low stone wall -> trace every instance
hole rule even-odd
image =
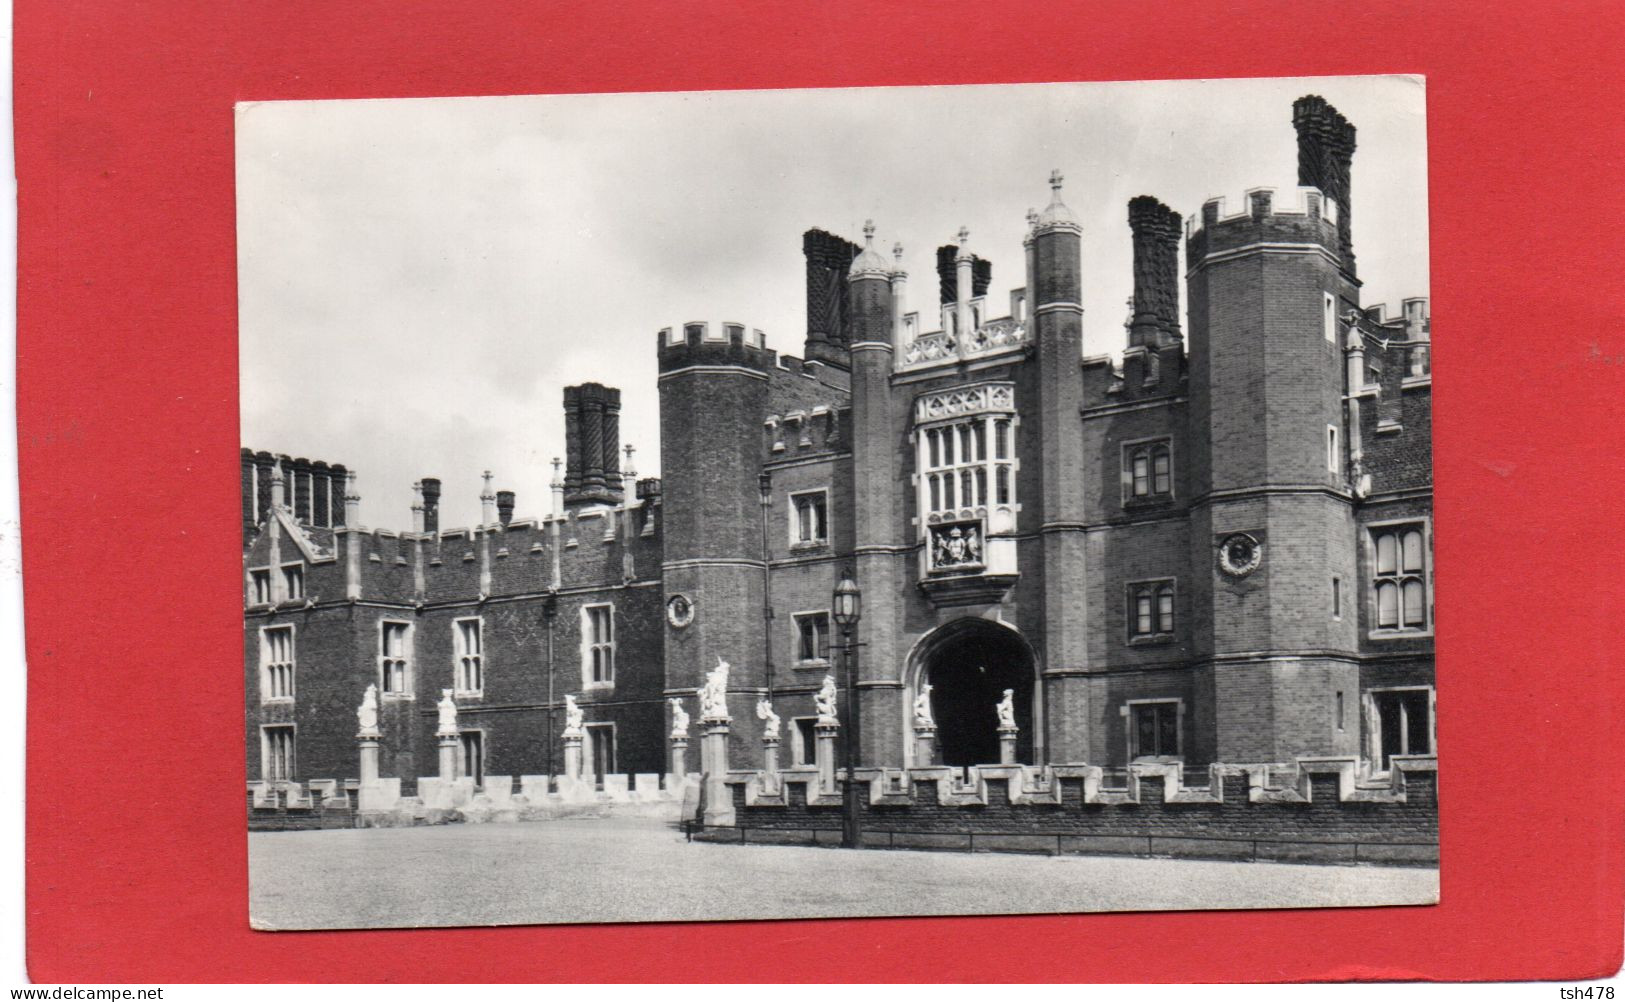
[[[606,776],[601,790],[591,780],[572,780],[566,777],[521,776],[488,776],[477,790],[472,777],[445,782],[435,776],[417,779],[417,796],[402,796],[400,778],[381,778],[375,782],[314,780],[309,783],[252,783],[248,788],[249,827],[256,831],[358,827],[399,827],[428,824],[534,821],[568,817],[650,817],[671,822],[694,815],[699,797],[699,774],[681,776],[650,774]]]
[[[1432,756],[1395,757],[1391,772],[1373,778],[1355,758],[1302,759],[1293,764],[1214,765],[1205,786],[1187,786],[1179,765],[1136,764],[1121,787],[1107,785],[1107,773],[1094,766],[997,766],[856,771],[865,846],[879,847],[1430,865],[1438,863],[1437,764]],[[816,769],[791,769],[772,774],[732,772],[720,784],[730,793],[731,818],[708,808],[706,825],[695,837],[715,841],[839,845],[842,816],[840,785],[820,782]]]

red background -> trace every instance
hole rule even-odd
[[[740,12],[682,4],[396,2],[262,3],[17,0],[15,102],[19,188],[19,422],[28,650],[27,927],[30,976],[41,981],[608,979],[1284,980],[1322,978],[1568,978],[1607,973],[1620,965],[1624,776],[1618,751],[1622,542],[1620,451],[1614,438],[1625,375],[1618,264],[1625,261],[1620,10],[1615,4],[1141,3],[1135,5],[780,3]],[[267,934],[248,929],[243,793],[240,575],[232,103],[240,100],[1380,73],[1428,76],[1435,383],[1443,904],[1433,908]]]

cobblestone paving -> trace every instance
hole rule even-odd
[[[1295,908],[1328,905],[1426,904],[1437,900],[1438,870],[1421,868],[1325,866],[1093,857],[1058,857],[688,843],[676,829],[651,820],[590,820],[388,829],[250,833],[250,914],[257,929],[290,929],[858,916],[977,914],[1203,908]]]

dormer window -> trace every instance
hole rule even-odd
[[[305,596],[303,566],[299,564],[285,565],[283,569],[286,599],[290,601],[304,600]]]
[[[270,569],[250,570],[250,601],[252,605],[266,605],[272,603],[272,585]]]

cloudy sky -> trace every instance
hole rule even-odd
[[[859,241],[864,219],[875,219],[882,248],[903,242],[912,306],[935,328],[934,250],[968,225],[972,250],[993,262],[993,302],[1021,283],[1026,210],[1047,204],[1049,170],[1063,170],[1066,202],[1084,225],[1082,262],[1087,354],[1120,352],[1131,278],[1127,199],[1151,193],[1187,216],[1218,194],[1236,211],[1244,188],[1297,182],[1290,102],[1305,93],[1321,93],[1358,126],[1353,185],[1356,250],[1367,304],[1428,294],[1424,87],[1417,77],[1299,79],[256,103],[238,107],[237,152],[242,444],[347,465],[359,471],[364,525],[409,528],[412,480],[431,475],[444,479],[443,527],[477,522],[481,470],[493,470],[497,488],[517,490],[520,516],[545,512],[551,457],[563,455],[562,386],[591,379],[623,388],[622,441],[637,446],[637,472],[659,474],[655,331],[690,320],[737,321],[766,331],[770,348],[799,356],[806,327],[800,233],[815,225]]]

